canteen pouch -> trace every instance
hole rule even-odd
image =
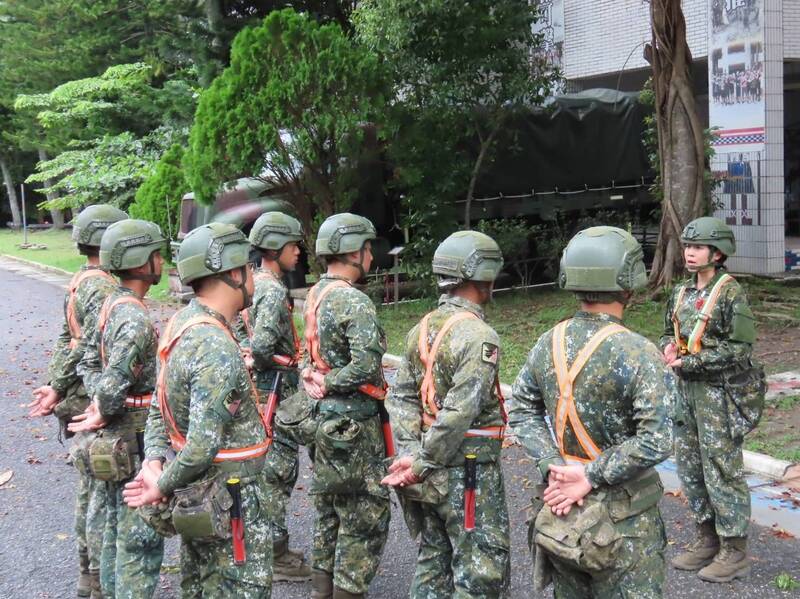
[[[532,560],[532,580],[534,590],[541,593],[552,581],[552,567],[544,551],[537,551],[535,540],[536,530],[535,523],[539,514],[545,507],[543,496],[547,487],[547,483],[540,483],[533,486],[533,494],[531,498],[531,505],[529,509],[529,516],[526,522],[528,526],[528,545]]]
[[[177,533],[181,535],[183,540],[203,542],[209,542],[230,539],[231,535],[230,510],[233,504],[233,500],[225,485],[219,477],[196,482],[184,488],[178,489],[174,492],[174,505],[172,509],[172,525]]]
[[[748,368],[734,374],[725,376],[723,383],[726,396],[730,428],[732,437],[736,441],[741,441],[745,435],[755,429],[759,422],[763,411],[767,386],[763,365],[751,363]]]
[[[281,400],[278,405],[275,416],[275,421],[290,439],[299,444],[307,446],[313,444],[317,430],[316,419],[313,412],[313,401],[302,389],[291,395]]]
[[[102,481],[119,482],[129,478],[135,473],[135,463],[132,450],[137,449],[121,437],[103,432],[96,437],[89,447],[89,463],[92,476],[97,479]]]
[[[92,475],[89,457],[89,448],[96,435],[93,433],[83,433],[75,436],[74,441],[70,447],[69,452],[69,458],[76,469],[83,475]]]
[[[614,526],[605,501],[605,493],[600,493],[587,495],[581,508],[575,504],[566,516],[557,516],[549,509],[541,509],[535,520],[535,529],[534,540],[537,554],[542,551],[567,563],[577,569],[587,573],[596,574],[610,568],[615,564],[623,539]]]
[[[311,487],[311,493],[332,494],[351,494],[361,492],[365,486],[363,459],[359,452],[354,451],[358,446],[362,432],[362,426],[360,422],[346,416],[333,415],[320,422],[316,432],[315,447],[314,474]]]
[[[166,538],[172,537],[177,533],[172,523],[172,508],[170,504],[163,503],[159,503],[155,505],[146,505],[138,508],[139,516],[158,534]]]

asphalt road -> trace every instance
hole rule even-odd
[[[74,471],[66,462],[67,448],[58,441],[55,420],[29,420],[24,407],[34,387],[45,380],[50,349],[61,325],[63,289],[49,283],[0,269],[0,474],[13,469],[13,478],[0,488],[0,598],[73,598],[77,564],[72,526]],[[800,540],[778,536],[774,531],[753,525],[751,536],[753,574],[748,580],[722,585],[705,584],[690,574],[669,570],[666,597],[761,599],[800,596],[800,591],[780,592],[772,582],[780,573],[789,573],[800,581]],[[512,522],[512,598],[533,597],[530,581],[530,561],[527,555],[525,513],[529,499],[524,483],[532,474],[530,465],[518,449],[511,448],[504,456],[507,495]],[[413,571],[416,552],[398,510],[394,505],[391,530],[379,573],[370,589],[370,597],[391,599],[406,597]],[[305,462],[289,512],[293,547],[309,550],[314,513],[306,494],[311,474]],[[692,529],[686,508],[680,498],[665,496],[662,506],[670,540],[669,556],[688,541]],[[311,585],[281,583],[274,586],[273,596],[278,599],[306,598]],[[177,597],[177,575],[169,572],[163,575],[157,598]],[[177,564],[177,542],[168,542],[165,564]]]

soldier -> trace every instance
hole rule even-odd
[[[316,255],[326,262],[327,271],[309,292],[305,310],[306,357],[303,364],[302,381],[308,396],[315,401],[316,427],[313,477],[310,492],[314,498],[316,517],[312,557],[312,599],[343,599],[363,597],[376,572],[387,536],[390,514],[388,490],[379,484],[386,471],[383,464],[384,448],[378,403],[384,398],[382,360],[385,349],[385,337],[372,302],[352,284],[364,277],[372,262],[371,241],[377,235],[370,220],[351,214],[343,213],[331,216],[321,224],[316,242]]]
[[[493,282],[503,266],[502,252],[492,238],[475,231],[460,231],[447,238],[435,251],[432,267],[442,291],[438,309],[425,316],[408,334],[405,353],[388,404],[403,457],[395,462],[383,482],[397,487],[413,538],[422,533],[415,576],[410,593],[411,598],[456,597],[489,598],[506,596],[510,569],[509,524],[500,456],[506,416],[498,381],[499,337],[484,320],[483,306],[491,300]],[[470,503],[468,469],[475,467],[474,503]],[[465,503],[474,515],[474,524],[465,513]]]
[[[559,286],[575,293],[581,305],[574,317],[558,324],[538,339],[514,384],[510,424],[548,485],[541,498],[550,508],[539,509],[528,535],[534,555],[537,587],[542,589],[551,575],[556,598],[661,597],[665,577],[664,556],[666,538],[658,503],[663,491],[654,466],[670,455],[672,438],[668,412],[675,395],[673,376],[662,362],[658,349],[643,337],[626,329],[622,323],[624,308],[634,291],[647,283],[641,247],[631,235],[620,229],[605,226],[586,229],[572,238],[561,257]],[[546,419],[546,415],[553,427],[555,442]]]
[[[267,500],[263,471],[269,443],[266,424],[259,411],[256,393],[230,325],[240,311],[250,305],[254,289],[252,273],[247,261],[249,244],[243,233],[230,224],[212,223],[192,230],[180,244],[177,266],[182,282],[193,287],[196,297],[170,320],[160,342],[157,384],[158,403],[151,406],[145,436],[146,464],[137,478],[127,485],[123,495],[128,506],[135,507],[159,503],[173,497],[172,522],[181,539],[182,596],[205,597],[269,598],[271,592],[272,554],[270,523],[262,507]],[[178,454],[163,465],[169,445]]]
[[[675,288],[666,309],[664,334],[660,340],[665,360],[678,374],[680,392],[675,419],[675,453],[679,476],[697,525],[697,539],[671,563],[678,569],[696,571],[701,579],[713,582],[725,582],[748,575],[750,567],[746,552],[746,542],[750,511],[750,496],[743,470],[742,437],[753,426],[741,427],[729,414],[738,413],[729,396],[731,378],[741,374],[746,380],[753,371],[750,359],[756,335],[753,316],[742,288],[725,270],[724,261],[735,252],[735,240],[731,228],[717,218],[703,217],[688,223],[682,234],[686,267],[693,277]]]
[[[290,298],[282,277],[296,268],[300,254],[299,244],[303,236],[301,223],[296,219],[280,212],[267,212],[257,219],[250,232],[250,243],[261,255],[261,268],[254,274],[255,288],[252,306],[241,313],[247,329],[257,388],[262,397],[269,393],[275,383],[276,377],[280,375],[279,404],[286,410],[298,387],[299,377],[297,366],[300,356],[300,342],[294,323]],[[289,536],[286,521],[286,510],[299,471],[298,444],[285,429],[279,416],[274,423],[273,443],[267,456],[265,471],[270,500],[273,547],[273,581],[293,581],[310,580],[312,572],[301,552],[289,550]]]
[[[50,384],[37,388],[34,392],[35,400],[30,404],[32,416],[45,416],[54,412],[59,420],[62,434],[68,438],[74,435],[67,430],[67,425],[75,415],[82,413],[88,405],[89,401],[83,382],[76,370],[89,342],[83,333],[97,317],[101,306],[116,284],[113,278],[100,264],[99,252],[102,235],[110,224],[128,218],[126,213],[110,205],[102,204],[85,207],[73,222],[72,239],[76,242],[79,253],[86,256],[86,263],[71,279],[65,299],[65,321],[49,365]],[[78,471],[78,488],[75,511],[75,524],[79,561],[79,575],[76,594],[80,597],[100,597],[100,585],[99,570],[103,531],[105,526],[105,488],[88,473],[86,450],[94,434],[82,433],[75,436],[70,452],[73,463]]]
[[[160,282],[163,259],[160,252],[166,242],[158,226],[148,221],[129,219],[112,224],[103,235],[100,250],[100,264],[120,279],[120,285],[107,296],[91,331],[92,341],[77,368],[84,380],[92,402],[83,414],[75,416],[68,429],[74,432],[98,431],[89,449],[90,472],[105,488],[106,518],[100,563],[100,577],[103,597],[151,597],[158,582],[163,553],[163,539],[134,512],[122,503],[123,484],[134,476],[141,467],[143,452],[143,435],[155,382],[157,334],[142,300],[151,286]]]

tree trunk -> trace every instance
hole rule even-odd
[[[57,208],[51,207],[49,208],[52,220],[52,225],[54,229],[64,229],[64,220],[63,211]],[[58,192],[47,192],[46,195],[49,205],[60,197]],[[40,162],[44,162],[49,160],[46,150],[42,148],[38,148],[38,154]],[[47,180],[45,184],[47,188],[50,188],[55,182],[51,180]]]
[[[471,176],[467,192],[464,215],[464,229],[469,230],[471,227],[471,210],[474,197],[474,193],[478,178],[488,151],[501,127],[502,121],[502,117],[494,123],[493,129],[485,139],[482,138],[479,153],[472,170]]]
[[[16,192],[9,168],[6,159],[3,155],[0,155],[0,167],[6,187],[12,218],[13,224],[15,228],[22,228],[22,219]]]
[[[653,70],[653,81],[658,139],[661,183],[663,188],[662,216],[657,247],[650,277],[650,284],[655,290],[668,285],[676,275],[682,272],[682,256],[680,235],[687,222],[702,215],[704,204],[704,175],[705,165],[703,128],[696,110],[690,70],[692,58],[686,39],[686,27],[680,0],[651,0],[651,18],[652,44],[648,50]]]

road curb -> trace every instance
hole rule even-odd
[[[30,267],[71,277],[75,274],[74,273],[57,267],[46,265],[40,263],[15,256],[7,254],[0,254],[0,257],[14,261],[15,261]]]
[[[800,464],[794,464],[790,462],[774,458],[765,454],[744,450],[743,453],[744,467],[746,471],[774,480],[782,482],[795,481],[800,475]],[[394,368],[400,367],[401,357],[393,354],[384,354],[384,364]],[[512,397],[511,385],[501,384],[501,389],[506,401]],[[772,375],[780,377],[782,375]]]

